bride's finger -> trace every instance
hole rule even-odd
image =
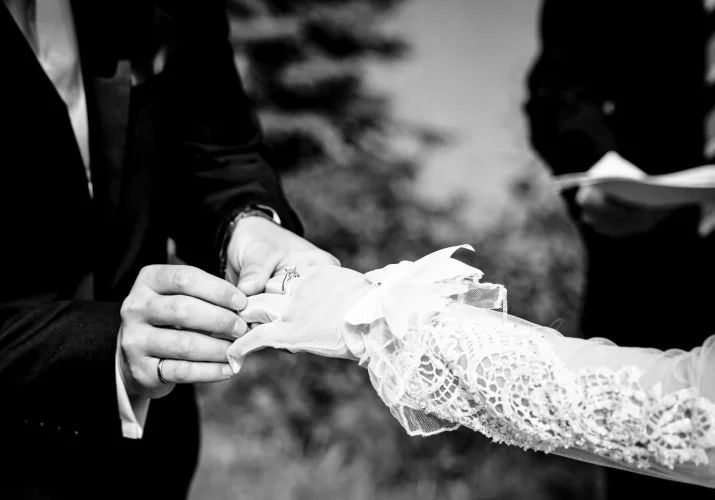
[[[266,293],[284,294],[289,295],[295,292],[300,285],[314,274],[316,270],[316,266],[299,262],[293,269],[297,276],[290,277],[286,279],[287,272],[285,268],[280,269],[267,283],[265,289]]]
[[[282,317],[287,309],[290,298],[286,295],[267,293],[251,296],[248,299],[246,307],[238,314],[247,324],[256,323],[270,323]]]
[[[285,278],[285,272],[281,272],[273,276],[267,283],[265,289],[265,293],[276,294],[282,294],[282,285]]]
[[[286,278],[286,273],[282,273],[276,275],[269,280],[266,285],[265,292],[268,293],[286,295],[290,295],[297,289],[298,285],[304,281],[305,277],[301,276],[295,277],[290,277]]]
[[[281,331],[285,329],[285,326],[278,323],[268,323],[254,328],[232,344],[227,351],[227,357],[235,375],[239,372],[246,356],[251,353],[266,348],[285,348],[289,347]]]

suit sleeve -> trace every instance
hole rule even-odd
[[[604,73],[600,65],[603,55],[597,15],[589,10],[588,2],[576,2],[569,0],[544,0],[540,22],[541,51],[528,77],[528,96],[525,106],[532,146],[549,166],[555,174],[583,171],[587,170],[607,152],[617,150],[616,140],[609,127],[603,110],[607,97],[600,79]]]
[[[0,393],[7,404],[0,413],[0,420],[9,425],[8,439],[17,438],[29,443],[33,436],[45,443],[49,440],[75,447],[84,444],[104,444],[122,439],[115,386],[115,350],[120,321],[119,304],[76,301],[64,301],[29,307],[0,307]]]
[[[184,176],[176,192],[181,195],[175,199],[176,214],[174,232],[179,255],[189,262],[214,272],[218,272],[218,252],[228,223],[249,204],[261,204],[273,208],[278,214],[284,227],[297,233],[302,234],[301,223],[285,198],[278,175],[269,163],[274,162],[278,155],[263,144],[261,130],[251,102],[244,90],[236,68],[233,50],[228,38],[229,34],[225,2],[209,0],[200,4],[178,2],[171,5],[175,10],[179,28],[179,40],[176,71],[178,92],[174,97],[180,120],[185,163]]]

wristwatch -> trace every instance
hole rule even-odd
[[[220,265],[219,269],[227,280],[227,253],[229,244],[235,228],[240,220],[249,217],[261,217],[271,221],[277,225],[281,225],[281,219],[275,210],[265,205],[252,204],[240,211],[232,220],[227,227],[225,231],[219,255]]]

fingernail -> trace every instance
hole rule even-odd
[[[234,372],[230,365],[227,365],[222,368],[222,374],[227,377],[232,377],[234,374]]]
[[[234,324],[233,333],[235,338],[239,338],[245,333],[246,325],[245,327],[245,322],[240,319],[237,319]]]
[[[238,311],[242,310],[245,306],[246,305],[245,296],[242,294],[235,294],[232,298],[232,305],[234,309]]]

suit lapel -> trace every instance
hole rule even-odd
[[[90,144],[92,156],[91,171],[98,184],[95,188],[95,198],[100,207],[107,209],[109,218],[113,219],[120,204],[129,122],[131,83],[127,62],[122,61],[117,66],[116,74],[110,78],[104,78],[85,73],[85,85],[88,101],[88,112],[90,123]]]
[[[121,218],[122,189],[125,175],[125,161],[130,114],[131,81],[127,62],[121,60],[119,32],[116,12],[121,2],[110,0],[73,0],[72,4],[78,43],[80,53],[87,106],[90,148],[90,166],[94,191],[95,226],[94,231],[95,255],[95,291],[98,297],[106,297],[114,280],[116,267],[120,261],[121,245],[117,245],[117,227]]]
[[[33,91],[39,91],[46,95],[53,95],[60,99],[54,86],[42,68],[33,50],[22,32],[4,4],[0,3],[0,49],[3,55],[4,63],[17,77],[25,79],[22,86],[26,88],[26,82],[36,89],[31,87],[25,95],[33,97],[38,97],[32,94]],[[14,98],[18,96],[3,96],[3,98]]]
[[[96,204],[104,223],[114,221],[120,204],[129,121],[131,82],[128,62],[122,60],[119,19],[121,19],[121,2],[106,0],[101,2],[74,0],[72,5],[83,72],[83,77],[88,107],[88,117],[90,134],[91,167]]]
[[[4,4],[0,4],[0,54],[5,68],[9,68],[10,74],[0,85],[2,92],[1,98],[10,100],[3,109],[7,113],[8,109],[22,109],[23,113],[31,114],[36,111],[37,117],[50,127],[57,127],[62,130],[54,130],[55,136],[62,135],[75,138],[65,104],[54,85],[41,66],[34,51]],[[65,161],[60,164],[68,167],[67,182],[83,179],[86,181],[81,153],[75,141],[68,149],[74,157],[73,161]],[[21,103],[25,99],[31,99],[32,103]]]

